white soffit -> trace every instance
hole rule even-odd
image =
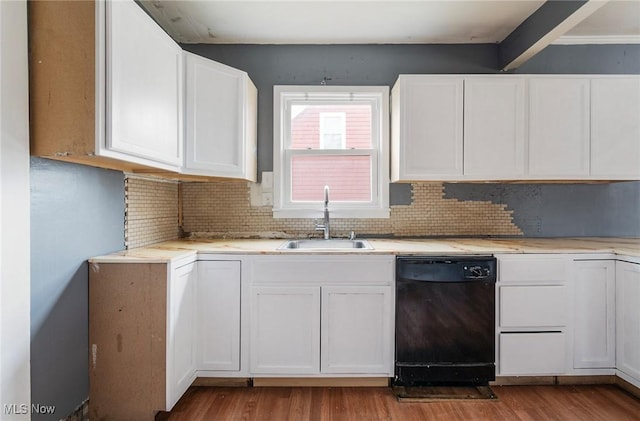
[[[451,44],[466,43],[499,43],[543,4],[544,0],[421,0],[407,1],[395,0],[377,1],[355,0],[340,1],[318,0],[279,1],[267,0],[250,1],[242,0],[178,1],[172,0],[141,0],[142,4],[163,28],[177,41],[183,43],[238,44],[412,44],[435,43]]]
[[[558,38],[553,44],[567,45],[584,44],[636,44],[640,43],[640,0],[612,0],[573,28],[563,36]]]

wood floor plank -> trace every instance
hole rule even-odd
[[[400,421],[438,420],[491,421],[591,420],[596,421],[640,421],[640,400],[614,385],[596,385],[546,386],[494,386],[493,390],[498,396],[498,400],[470,400],[440,401],[425,403],[399,403],[389,387],[271,387],[249,388],[211,387],[191,387],[167,418],[172,421],[248,420],[284,421],[288,420],[333,421],[369,420]]]

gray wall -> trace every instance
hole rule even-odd
[[[513,211],[514,222],[527,237],[601,236],[640,236],[640,182],[621,182],[608,184],[445,184],[445,197],[461,200],[474,200],[489,201],[508,205],[508,209]]]
[[[561,74],[640,74],[640,44],[628,45],[552,45],[546,48],[529,61],[514,71],[514,73],[531,74],[544,74],[548,73]]]
[[[332,79],[327,84],[344,85],[393,85],[399,74],[461,74],[498,73],[498,45],[209,45],[182,45],[187,50],[248,72],[258,89],[258,172],[272,170],[273,162],[272,114],[273,100],[273,85],[309,84],[316,85],[325,77]],[[448,186],[446,190],[448,196],[463,199],[473,196],[475,200],[495,200],[496,191],[503,191],[500,201],[514,211],[514,220],[527,236],[640,236],[640,205],[637,200],[640,189],[640,183],[614,184],[601,185],[563,185],[549,186],[457,184]],[[568,74],[640,74],[640,45],[584,45],[580,46],[552,46],[548,47],[513,73]],[[391,204],[404,204],[410,200],[410,186],[391,184]]]
[[[31,157],[31,390],[33,403],[57,406],[55,417],[33,415],[33,419],[46,419],[57,420],[67,416],[88,397],[88,275],[87,258],[124,249],[124,175],[119,172]]]

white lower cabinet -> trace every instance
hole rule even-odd
[[[568,279],[570,272],[570,257],[554,254],[532,254],[519,256],[511,255],[497,255],[498,263],[497,301],[498,327],[498,376],[520,376],[555,375],[568,373],[567,356],[570,348],[570,298],[568,292]]]
[[[321,371],[325,373],[385,373],[390,371],[393,358],[389,344],[393,342],[391,324],[392,318],[391,309],[391,290],[389,286],[366,287],[349,287],[331,286],[322,288],[322,327],[321,340],[322,358]]]
[[[499,364],[501,375],[547,375],[562,374],[566,373],[565,356],[565,345],[566,341],[564,332],[532,332],[528,333],[520,332],[507,333],[501,332],[499,338],[500,357]]]
[[[500,295],[500,325],[505,328],[514,328],[550,326],[564,326],[567,322],[566,304],[568,299],[566,287],[562,285],[540,286],[503,286],[499,287]]]
[[[169,315],[169,321],[167,335],[168,346],[167,365],[168,376],[167,387],[167,407],[171,408],[179,399],[195,379],[195,340],[193,327],[195,319],[195,309],[196,263],[191,263],[175,269],[169,279],[168,311]]]
[[[321,373],[346,374],[391,374],[393,367],[392,342],[393,340],[391,286],[361,287],[347,287],[333,286],[319,287],[260,286],[252,288],[251,297],[252,314],[251,327],[251,374],[317,374]]]
[[[640,264],[617,261],[616,267],[616,367],[626,380],[633,382],[636,386],[640,387],[640,304]]]
[[[266,256],[254,260],[253,283],[250,289],[250,371],[251,376],[308,375],[326,376],[373,375],[388,377],[393,376],[394,300],[393,295],[394,256],[358,257],[334,256],[306,256],[293,257]]]
[[[241,261],[198,261],[197,310],[198,317],[195,324],[197,331],[197,360],[198,370],[215,371],[240,371],[241,285],[240,273],[241,267]]]
[[[615,343],[615,262],[611,260],[595,260],[591,261],[574,261],[573,294],[573,334],[574,338],[573,363],[573,369],[614,368],[616,364]]]
[[[253,287],[251,293],[251,331],[250,348],[251,349],[251,373],[284,374],[317,374],[320,369],[320,287],[266,286],[264,287]]]

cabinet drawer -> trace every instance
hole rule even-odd
[[[299,284],[322,283],[334,283],[365,284],[370,285],[375,284],[392,285],[394,278],[394,256],[374,257],[345,257],[301,256],[297,258],[291,257],[282,258],[276,257],[269,257],[254,260],[254,274],[253,279],[254,283],[287,283],[294,282]]]
[[[563,286],[501,286],[499,290],[500,296],[500,314],[499,318],[501,327],[536,327],[565,326],[567,318],[567,288]]]
[[[499,339],[499,375],[530,375],[561,374],[565,372],[565,334],[561,332],[544,332],[540,333],[501,333]]]
[[[567,260],[561,257],[539,256],[521,256],[516,258],[503,257],[498,259],[499,282],[534,282],[557,283],[564,283],[567,276]]]

